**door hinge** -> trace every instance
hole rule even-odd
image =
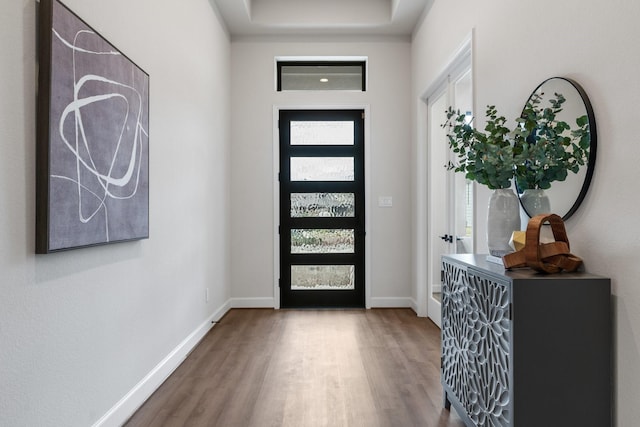
[[[279,277],[278,282],[278,286],[280,289],[281,285],[281,280]]]
[[[361,117],[364,121],[365,118],[365,112],[362,112]]]

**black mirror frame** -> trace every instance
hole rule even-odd
[[[577,210],[583,201],[588,191],[594,171],[596,159],[597,145],[597,131],[595,117],[591,103],[586,93],[580,84],[574,80],[569,78],[556,76],[548,78],[538,85],[531,94],[525,103],[524,110],[532,95],[536,93],[543,85],[551,80],[558,79],[566,81],[574,87],[580,95],[585,107],[589,125],[590,137],[589,156],[587,164],[587,169],[582,186],[576,200],[566,214],[561,217],[565,221],[571,217]],[[527,216],[531,217],[524,207],[519,193],[516,191],[522,207]]]

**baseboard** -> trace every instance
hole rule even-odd
[[[373,297],[371,300],[371,308],[411,308],[417,312],[417,305],[411,298],[399,297],[393,297],[379,298]],[[232,298],[230,301],[230,308],[273,308],[275,305],[275,300],[271,297],[265,297],[263,298]]]
[[[92,426],[95,427],[115,427],[120,426],[130,418],[135,412],[182,362],[191,351],[215,324],[213,322],[218,321],[228,311],[232,308],[230,301],[228,301],[199,326],[176,347],[118,402]]]
[[[413,299],[408,297],[380,297],[382,298],[371,297],[371,308],[411,308],[417,312],[417,305]],[[262,298],[232,298],[230,301],[230,308],[273,308],[275,305],[275,300],[271,297],[266,297]]]
[[[371,308],[413,308],[413,303],[411,298],[407,297],[381,297],[379,298],[375,297],[371,297]]]
[[[230,298],[230,308],[275,308],[275,301],[273,297],[265,297],[261,298]]]
[[[410,307],[418,316],[418,304],[416,300],[412,298],[410,300]]]

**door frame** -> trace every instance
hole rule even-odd
[[[272,178],[273,188],[273,227],[272,231],[274,256],[273,265],[273,283],[274,309],[280,309],[280,291],[279,287],[280,271],[280,242],[279,233],[280,203],[280,185],[278,176],[280,169],[280,145],[278,123],[280,110],[364,110],[365,115],[364,124],[364,165],[365,171],[364,175],[365,213],[365,258],[364,262],[365,280],[365,309],[371,309],[371,264],[370,260],[371,254],[370,214],[371,207],[370,186],[371,167],[370,138],[370,104],[365,104],[299,105],[290,105],[282,104],[273,106],[272,136],[273,160]]]
[[[432,206],[431,200],[430,181],[431,172],[429,164],[430,155],[428,117],[428,106],[427,101],[448,79],[449,75],[467,61],[471,64],[472,77],[475,82],[475,72],[473,52],[474,36],[473,29],[465,38],[460,46],[447,61],[444,67],[424,90],[418,101],[417,154],[416,191],[415,195],[417,208],[416,213],[416,265],[416,281],[417,315],[423,317],[432,317],[432,313],[439,317],[440,305],[435,303],[431,297],[431,279],[433,275],[430,268],[431,250],[429,242],[438,231],[431,228],[430,212],[438,207]],[[478,199],[474,197],[474,225],[476,216],[475,209]],[[474,250],[476,243],[476,230],[474,226]],[[473,95],[473,109],[475,112],[475,95]]]

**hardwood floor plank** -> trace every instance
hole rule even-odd
[[[442,408],[442,389],[440,385],[440,330],[427,319],[419,318],[410,309],[332,310],[233,309],[207,335],[182,364],[132,417],[125,426],[289,427],[392,427],[415,426],[438,427],[464,427],[458,416]]]

